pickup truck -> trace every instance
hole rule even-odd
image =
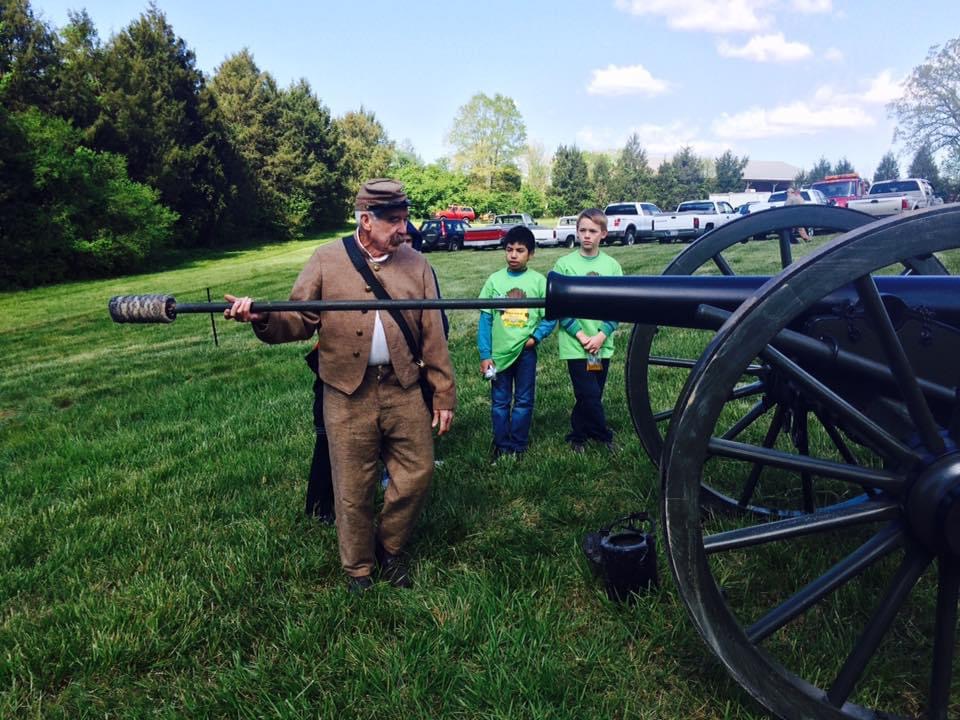
[[[496,215],[492,224],[487,226],[467,229],[464,236],[464,247],[477,249],[502,247],[504,237],[511,228],[517,225],[524,225],[532,231],[537,245],[553,242],[553,229],[545,226],[541,226],[526,213],[512,214]]]
[[[738,217],[728,202],[722,201],[699,200],[680,203],[675,214],[665,214],[653,219],[653,235],[661,244],[676,241],[693,240],[702,234]]]
[[[848,201],[847,207],[856,210],[878,217],[885,217],[928,207],[934,203],[934,195],[932,187],[927,180],[918,178],[910,178],[901,180],[878,181],[872,185],[868,194],[861,199]]]
[[[604,242],[611,244],[618,241],[625,245],[633,245],[635,241],[653,240],[653,229],[654,217],[663,215],[657,206],[650,203],[634,202],[615,202],[607,205],[603,213],[607,216],[607,236]]]

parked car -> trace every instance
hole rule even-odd
[[[557,224],[552,233],[552,240],[540,243],[541,247],[549,245],[571,248],[575,247],[578,243],[576,228],[577,222],[577,216],[563,216],[558,219]]]
[[[659,208],[651,203],[629,201],[613,203],[606,206],[603,213],[607,216],[608,232],[605,242],[611,244],[618,241],[625,245],[633,245],[635,241],[652,240],[654,236],[653,232],[654,218],[662,214]]]
[[[919,178],[910,178],[899,180],[878,181],[871,187],[868,195],[859,200],[848,202],[848,208],[855,209],[877,217],[885,217],[928,207],[934,204],[934,195],[933,188],[927,180]]]
[[[463,220],[471,221],[475,220],[476,216],[474,209],[468,206],[450,205],[445,209],[437,211],[434,216],[436,218],[441,218]]]
[[[504,237],[511,228],[517,225],[523,225],[532,231],[537,245],[552,240],[552,229],[542,226],[525,213],[496,215],[493,224],[483,227],[467,229],[464,238],[464,247],[477,249],[502,247]]]
[[[667,243],[677,240],[681,241],[692,240],[709,231],[737,217],[731,205],[724,201],[699,200],[679,203],[676,213],[671,214],[665,213],[653,219],[653,235],[661,243]]]
[[[419,230],[423,236],[422,251],[426,252],[438,250],[458,251],[464,247],[465,232],[468,226],[465,221],[442,218],[438,219],[425,221]]]

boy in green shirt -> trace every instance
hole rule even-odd
[[[481,310],[478,327],[477,344],[481,360],[480,372],[491,378],[491,413],[493,429],[493,461],[504,455],[520,455],[527,450],[534,403],[537,354],[536,346],[552,332],[556,322],[545,320],[543,308],[518,309],[513,308],[502,310]],[[546,277],[526,266],[535,251],[535,239],[531,231],[522,225],[509,229],[504,240],[507,267],[490,275],[482,288],[479,298],[544,298],[546,291]]]
[[[615,449],[612,430],[607,426],[602,400],[610,359],[614,353],[613,333],[617,326],[617,322],[586,319],[564,318],[559,321],[561,329],[558,342],[560,358],[566,360],[575,395],[575,404],[571,414],[571,431],[565,438],[575,453],[583,452],[588,438],[603,443],[611,452]],[[600,244],[607,234],[606,216],[599,209],[591,208],[580,213],[577,223],[577,231],[581,244],[579,250],[560,258],[554,268],[555,272],[572,276],[623,276],[622,268],[616,260],[600,250]]]

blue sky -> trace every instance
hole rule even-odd
[[[514,99],[525,121],[529,141],[541,144],[549,156],[560,143],[591,150],[617,150],[635,130],[652,158],[668,154],[689,143],[699,154],[714,157],[727,148],[756,160],[779,160],[809,169],[823,154],[833,162],[846,155],[860,172],[871,175],[886,150],[897,151],[904,172],[910,160],[895,143],[886,103],[897,96],[902,78],[924,60],[930,47],[960,35],[960,2],[956,0],[650,0],[485,1],[389,2],[384,0],[299,2],[292,1],[156,0],[173,27],[195,53],[199,67],[209,74],[227,57],[245,47],[283,86],[303,76],[335,116],[362,107],[374,112],[394,141],[409,141],[426,162],[452,151],[445,141],[457,111],[475,92],[502,93]],[[122,0],[33,0],[34,11],[59,28],[67,22],[67,10],[86,8],[104,41],[146,9],[148,3]]]

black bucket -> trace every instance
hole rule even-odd
[[[620,519],[596,533],[589,534],[584,540],[584,550],[596,574],[602,578],[609,599],[618,602],[631,602],[638,595],[658,585],[657,564],[655,547],[654,522],[647,514],[641,512]]]

